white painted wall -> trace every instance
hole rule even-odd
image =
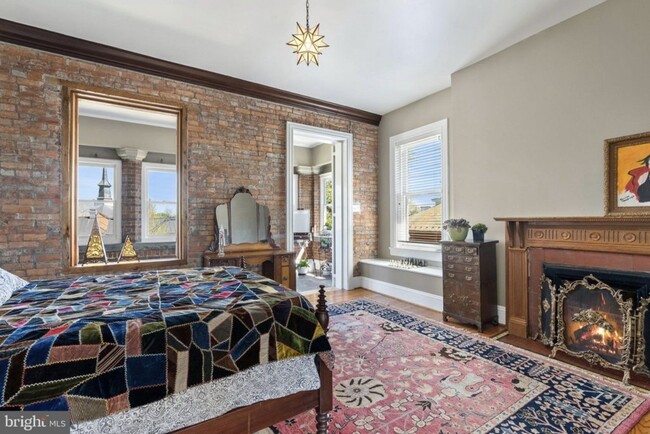
[[[79,141],[81,145],[111,148],[129,147],[160,153],[175,154],[177,146],[177,137],[175,129],[164,128],[147,125],[104,119],[79,116]]]
[[[294,146],[294,166],[313,166],[312,159],[312,152],[311,148],[296,146]]]
[[[496,216],[569,216],[604,215],[603,170],[604,172],[604,139],[650,130],[650,2],[643,0],[610,0],[452,75],[452,88],[383,116],[379,131],[380,149],[380,244],[380,256],[387,257],[389,238],[388,140],[390,136],[443,118],[449,118],[450,180],[450,216],[467,218],[473,223],[482,222],[490,226],[485,238],[497,240],[499,304],[504,304],[505,290],[504,224],[493,221]]]

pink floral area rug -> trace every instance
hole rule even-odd
[[[365,300],[330,306],[332,317],[328,334],[336,355],[336,365],[334,373],[334,408],[331,414],[330,433],[527,433],[540,434],[563,433],[627,433],[650,409],[650,395],[644,395],[629,388],[568,367],[563,364],[519,350],[509,345],[486,339]],[[310,412],[271,427],[276,434],[311,433],[315,431],[314,413]]]

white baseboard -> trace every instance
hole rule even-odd
[[[506,323],[506,310],[505,306],[499,305],[497,305],[497,309],[498,319],[499,324],[505,325]]]
[[[443,300],[442,296],[424,292],[407,287],[393,284],[379,280],[366,277],[361,277],[361,287],[385,295],[389,296],[438,311],[442,313],[443,307]]]
[[[362,282],[364,278],[365,277],[359,276],[354,276],[349,279],[348,289],[352,289],[362,287],[363,287]]]
[[[428,293],[403,286],[397,285],[382,281],[362,276],[356,276],[354,281],[355,285],[351,285],[351,288],[360,287],[385,295],[418,305],[442,312],[443,308],[443,298],[439,295]],[[500,305],[497,308],[498,320],[500,324],[505,324],[506,317],[505,307]]]

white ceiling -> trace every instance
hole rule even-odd
[[[320,66],[296,65],[296,56],[286,44],[295,30],[295,21],[305,22],[305,4],[303,0],[64,0],[1,0],[0,17],[10,20],[235,77],[379,114],[384,114],[449,86],[452,73],[603,2],[596,0],[310,0],[310,25],[319,24],[329,46],[320,58]]]
[[[322,134],[314,132],[301,131],[299,132],[294,132],[293,139],[293,145],[296,146],[310,148],[314,148],[322,144],[330,144],[332,145],[336,143],[336,140],[326,134]]]
[[[84,99],[80,99],[78,105],[79,115],[96,118],[126,122],[172,129],[176,129],[177,125],[177,118],[176,114],[164,113],[151,110],[140,109],[114,104]]]

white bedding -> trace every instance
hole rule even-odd
[[[285,396],[302,391],[319,389],[320,382],[313,355],[307,355],[255,366],[244,371],[216,381],[196,386],[181,393],[173,394],[161,400],[123,412],[72,425],[71,432],[81,434],[144,434],[165,433],[187,427],[224,414],[233,409],[266,400]]]
[[[1,268],[0,269],[0,305],[4,304],[5,301],[8,300],[15,291],[28,284],[29,282]]]

